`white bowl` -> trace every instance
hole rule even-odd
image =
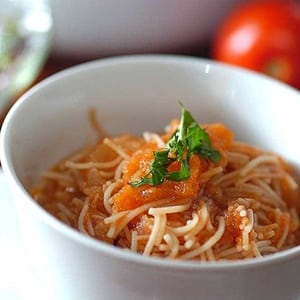
[[[26,254],[39,278],[43,279],[40,299],[45,299],[45,294],[51,299],[142,299],[203,299],[207,300],[258,299],[270,300],[297,299],[300,294],[299,276],[300,264],[300,246],[295,248],[259,259],[232,262],[200,263],[147,258],[106,244],[85,236],[63,224],[45,211],[30,198],[29,191],[41,173],[62,158],[95,138],[87,117],[88,108],[95,107],[102,125],[112,133],[128,132],[140,133],[144,130],[160,130],[179,113],[178,101],[182,102],[202,122],[223,122],[235,130],[238,138],[264,148],[276,151],[300,168],[298,129],[300,125],[300,96],[298,92],[280,83],[257,74],[205,60],[185,57],[167,56],[134,56],[101,60],[81,65],[52,76],[30,90],[17,102],[8,115],[2,128],[1,157],[4,171],[10,184],[27,248]]]

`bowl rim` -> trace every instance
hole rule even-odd
[[[259,258],[255,258],[242,260],[207,262],[200,262],[180,260],[174,260],[162,258],[148,257],[125,250],[87,236],[72,228],[57,219],[35,202],[20,182],[15,172],[9,151],[9,145],[7,141],[9,138],[10,127],[14,124],[14,115],[21,110],[23,106],[30,102],[31,96],[45,87],[52,85],[63,78],[75,76],[82,72],[90,72],[91,70],[115,65],[126,64],[160,63],[169,64],[190,64],[209,65],[222,71],[237,74],[243,74],[261,81],[267,81],[297,95],[300,102],[300,93],[293,88],[279,81],[259,73],[205,58],[193,57],[181,55],[157,54],[140,54],[136,55],[125,55],[107,58],[97,59],[76,65],[56,73],[48,77],[32,87],[15,103],[8,113],[2,125],[0,140],[0,153],[2,160],[2,165],[5,176],[8,180],[10,188],[22,196],[27,203],[34,214],[43,222],[63,236],[87,247],[92,248],[99,253],[103,253],[113,259],[118,259],[144,266],[174,270],[189,271],[206,271],[210,272],[225,271],[229,272],[233,271],[266,267],[272,265],[286,262],[300,257],[300,246],[295,247]]]

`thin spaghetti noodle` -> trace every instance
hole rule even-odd
[[[37,202],[51,213],[70,226],[89,236],[143,255],[166,257],[174,259],[190,259],[202,261],[211,261],[255,258],[274,253],[298,245],[300,232],[299,210],[300,206],[299,185],[289,166],[277,155],[240,142],[234,141],[232,131],[220,124],[205,125],[213,146],[222,154],[222,160],[214,163],[203,158],[192,156],[190,160],[191,177],[182,181],[166,180],[158,186],[145,185],[133,188],[129,183],[149,174],[154,151],[164,148],[168,140],[178,125],[179,121],[173,121],[163,134],[145,132],[142,138],[127,135],[111,138],[103,138],[93,147],[86,148],[44,173],[39,183],[32,193]]]

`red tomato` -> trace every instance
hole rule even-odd
[[[213,43],[213,58],[228,63],[248,68],[266,74],[283,81],[300,89],[300,3],[286,1],[258,1],[245,3],[235,9],[226,19],[220,28]]]

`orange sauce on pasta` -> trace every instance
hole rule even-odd
[[[279,157],[246,144],[235,142],[233,132],[222,124],[217,123],[203,125],[209,136],[213,148],[221,153],[221,160],[215,163],[196,155],[191,156],[189,163],[191,175],[188,179],[180,181],[164,180],[160,185],[152,186],[146,184],[138,187],[133,187],[129,184],[149,174],[154,157],[153,152],[161,149],[155,140],[147,140],[129,135],[122,135],[111,139],[113,148],[102,139],[79,160],[74,162],[74,169],[67,167],[64,160],[52,169],[32,192],[33,197],[47,210],[71,226],[100,240],[125,248],[130,248],[139,253],[167,257],[185,257],[203,260],[236,259],[248,258],[273,253],[300,244],[300,227],[299,223],[300,203],[299,185],[289,165]],[[179,120],[173,120],[164,134],[157,135],[165,144],[179,124]],[[177,171],[181,168],[179,162],[173,162],[168,168],[169,172]],[[95,165],[114,161],[120,157],[119,162],[102,168]],[[201,252],[201,247],[210,241],[211,244],[206,251]],[[262,162],[252,168],[250,164],[261,158]],[[154,228],[158,235],[153,239],[149,239]],[[250,167],[245,176],[240,174],[241,170]],[[133,213],[138,209],[152,204],[141,212]],[[150,213],[152,209],[161,209],[160,213]],[[168,213],[168,208],[180,211],[175,213]],[[92,163],[90,168],[83,165],[86,163]],[[217,238],[217,232],[223,233]],[[121,149],[121,154],[115,149]],[[162,204],[157,206],[157,200]]]

